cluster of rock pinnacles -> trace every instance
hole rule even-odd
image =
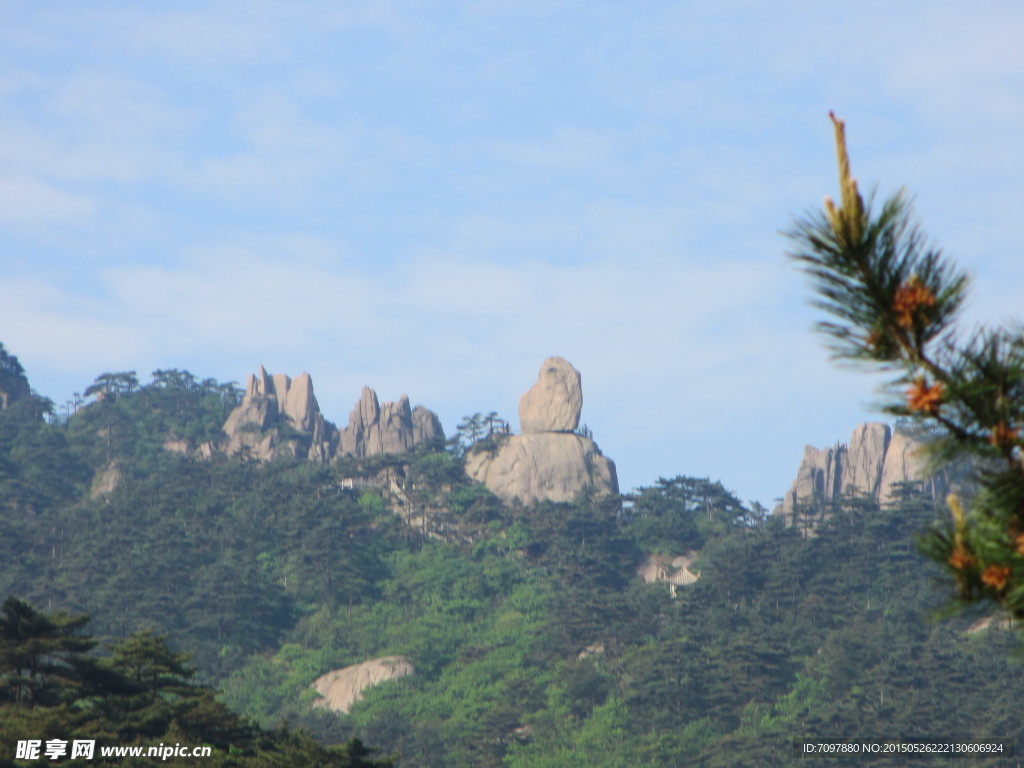
[[[257,374],[249,376],[241,404],[232,411],[223,427],[225,438],[223,449],[231,456],[243,453],[264,461],[284,454],[326,463],[338,455],[402,454],[418,444],[445,437],[438,415],[423,406],[411,407],[408,396],[381,405],[373,389],[364,387],[345,427],[340,429],[323,417],[314,394],[311,377],[306,372],[293,379],[283,374],[270,375],[261,367]],[[618,493],[615,464],[604,456],[590,437],[577,433],[583,401],[580,373],[562,357],[545,359],[537,381],[519,400],[519,416],[522,434],[505,436],[493,451],[470,451],[466,460],[467,476],[482,483],[507,503],[518,497],[524,504],[539,500],[567,501],[588,487],[599,493]]]

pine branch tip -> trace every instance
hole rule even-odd
[[[828,218],[836,235],[845,241],[854,242],[859,241],[867,225],[863,200],[859,192],[856,180],[851,176],[845,133],[845,122],[835,116],[834,112],[830,111],[829,115],[834,127],[841,197],[841,207],[837,209],[834,204],[826,203]]]

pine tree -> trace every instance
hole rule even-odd
[[[0,409],[6,408],[15,401],[29,396],[31,390],[23,368],[17,357],[7,352],[2,343],[0,343]]]
[[[933,428],[937,437],[930,446],[936,463],[960,456],[972,456],[977,492],[969,502],[952,495],[947,500],[950,518],[937,522],[921,542],[922,551],[942,565],[953,578],[956,596],[965,603],[991,601],[1003,606],[1017,619],[1024,618],[1024,468],[1020,430],[1024,422],[1024,329],[1020,326],[979,330],[964,339],[956,325],[970,279],[922,235],[903,190],[886,200],[876,213],[870,199],[865,203],[851,174],[843,122],[831,115],[835,130],[842,204],[825,199],[824,211],[811,212],[798,219],[788,235],[796,247],[790,254],[808,276],[817,298],[814,304],[833,318],[816,326],[829,338],[834,358],[895,374],[886,388],[886,411]]]
[[[22,600],[9,595],[0,609],[0,682],[3,692],[0,697],[28,707],[54,704],[82,684],[78,659],[96,644],[80,632],[89,619],[84,615],[71,616],[63,613],[48,616],[36,610]]]

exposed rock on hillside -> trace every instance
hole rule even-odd
[[[1012,630],[1014,627],[1014,619],[1010,614],[1002,615],[991,614],[974,622],[964,633],[968,635],[972,635],[992,629],[1001,630]]]
[[[582,401],[580,373],[562,358],[549,358],[542,366],[538,381],[520,400],[520,419],[524,434],[501,438],[496,449],[471,451],[466,458],[466,472],[470,478],[481,482],[506,503],[518,497],[524,504],[540,500],[569,501],[580,491],[589,487],[602,494],[619,493],[614,462],[603,456],[592,439],[571,432],[578,425]]]
[[[110,495],[114,492],[123,480],[123,475],[119,462],[113,461],[97,470],[93,478],[89,495],[92,500],[98,500]]]
[[[798,503],[834,500],[844,495],[865,494],[872,496],[883,504],[891,500],[893,484],[921,481],[934,498],[943,494],[949,487],[949,473],[928,474],[921,443],[911,436],[898,431],[894,434],[888,426],[880,423],[866,423],[854,430],[848,444],[837,443],[833,448],[822,449],[806,446],[796,477],[776,511],[790,516]]]
[[[163,445],[164,450],[172,453],[176,453],[187,456],[192,453],[192,448],[190,442],[186,439],[170,436],[164,440]]]
[[[194,447],[190,441],[175,435],[170,435],[163,441],[163,447],[166,451],[205,460],[210,460],[217,449],[213,443],[206,441]]]
[[[369,687],[415,673],[415,668],[408,659],[400,656],[390,656],[372,660],[327,673],[316,680],[311,686],[323,697],[313,703],[313,707],[320,707],[347,714],[354,703],[362,698],[362,692]]]
[[[436,438],[444,439],[444,434],[440,421],[436,414],[422,406],[411,409],[409,399],[404,393],[397,402],[386,402],[381,406],[373,389],[364,386],[360,398],[350,415],[349,424],[340,432],[340,452],[360,457],[377,454],[393,454],[404,453],[417,444]]]
[[[309,373],[302,373],[293,380],[283,374],[268,375],[262,365],[257,375],[249,375],[242,403],[232,411],[223,427],[228,440],[226,450],[230,456],[247,450],[257,459],[268,460],[277,455],[299,456],[322,462],[328,461],[335,452],[337,429],[323,418],[313,391],[313,385]]]

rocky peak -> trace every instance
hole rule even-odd
[[[351,412],[348,425],[340,431],[340,453],[363,457],[376,454],[393,454],[404,453],[417,444],[438,438],[443,439],[444,435],[440,421],[436,414],[422,406],[411,408],[409,398],[403,394],[397,402],[385,402],[381,407],[374,389],[364,386],[359,400]]]
[[[891,501],[893,484],[911,482],[922,482],[933,497],[938,497],[948,489],[950,482],[948,473],[929,474],[922,443],[909,434],[880,423],[864,423],[854,430],[847,444],[839,443],[832,447],[820,449],[807,445],[796,476],[776,511],[790,516],[799,503],[835,500],[844,495],[858,494],[871,496],[883,504]]]
[[[258,374],[248,376],[246,385],[245,398],[252,400],[263,398],[276,401],[278,415],[285,418],[289,424],[299,431],[308,432],[314,428],[319,407],[313,392],[311,376],[305,371],[293,380],[283,373],[269,375],[261,364]]]
[[[324,420],[314,394],[311,377],[305,371],[293,380],[284,374],[269,375],[261,364],[258,374],[248,376],[242,402],[229,415],[223,427],[228,441],[226,451],[231,456],[247,449],[256,458],[267,460],[283,453],[324,462],[333,457],[336,440],[336,428]],[[299,440],[294,437],[294,432],[308,438],[308,448],[305,439]]]
[[[269,374],[261,365],[259,371],[248,376],[242,402],[232,411],[223,427],[227,440],[225,450],[230,456],[246,450],[262,461],[281,455],[297,456],[325,463],[340,453],[362,457],[373,454],[406,452],[416,444],[445,437],[437,414],[421,406],[412,408],[407,395],[402,395],[398,402],[386,402],[381,406],[373,389],[364,387],[345,428],[340,431],[323,417],[314,393],[312,379],[306,372],[293,379],[284,374]]]
[[[587,487],[603,494],[618,494],[617,476],[614,463],[602,454],[591,438],[572,432],[578,425],[582,403],[581,376],[577,370],[563,358],[553,357],[543,361],[537,382],[520,398],[519,413],[523,434],[502,437],[496,449],[471,451],[466,458],[466,473],[470,478],[483,483],[497,496],[508,503],[518,497],[524,504],[540,500],[568,501]]]

